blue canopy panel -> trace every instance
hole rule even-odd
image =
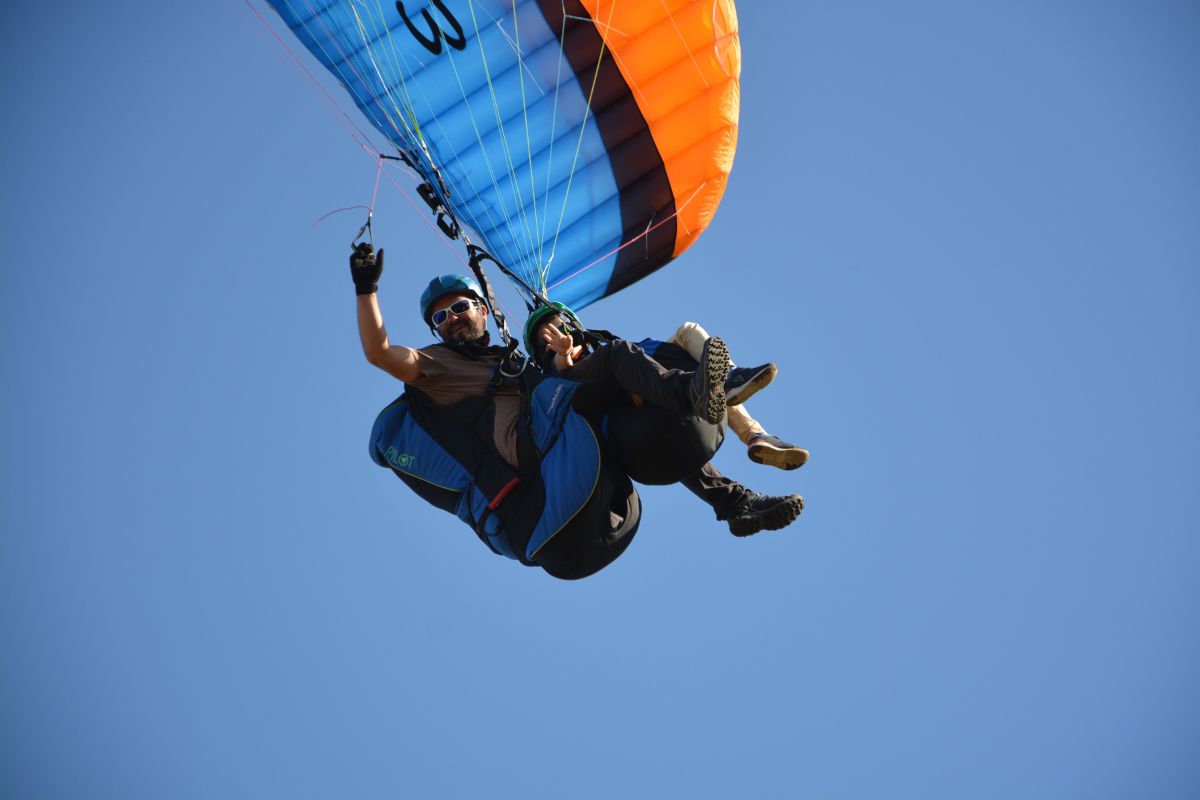
[[[339,0],[275,0],[276,9],[306,47],[339,79],[369,121],[400,149],[435,167],[450,194],[445,199],[460,223],[470,228],[492,255],[541,290],[588,266],[584,272],[554,291],[556,296],[579,308],[604,295],[616,265],[616,255],[591,263],[621,245],[621,210],[611,162],[583,87],[563,52],[558,32],[551,29],[538,4],[530,0],[515,5],[508,0],[404,3],[404,17],[398,7],[357,5]],[[439,186],[432,169],[426,169],[426,179]]]

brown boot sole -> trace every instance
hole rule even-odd
[[[792,470],[797,469],[805,464],[809,457],[808,451],[802,448],[778,448],[766,443],[757,442],[750,445],[748,449],[748,457],[756,463],[769,465],[785,470]]]

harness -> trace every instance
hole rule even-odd
[[[569,407],[578,383],[542,375],[513,347],[493,347],[486,350],[496,361],[483,394],[447,406],[434,404],[428,396],[413,386],[378,416],[371,437],[371,458],[389,468],[423,499],[461,518],[491,551],[534,566],[536,550],[564,527],[587,502],[596,484],[600,460],[598,445],[590,427]],[[495,394],[506,388],[515,388],[518,396],[517,433],[518,469],[506,462],[494,446]],[[567,447],[554,448],[567,430]],[[482,351],[464,354],[479,358]]]

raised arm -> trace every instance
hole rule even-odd
[[[554,365],[556,371],[560,372],[571,367],[582,352],[582,348],[574,345],[572,337],[559,329],[555,323],[558,318],[553,318],[541,327],[541,337],[547,343],[548,349],[555,353]]]
[[[360,339],[364,354],[368,362],[402,381],[410,382],[421,376],[416,350],[400,345],[393,345],[389,341],[377,297],[378,283],[383,270],[384,252],[382,248],[376,254],[370,244],[361,243],[350,257],[350,267],[357,294],[357,316]]]

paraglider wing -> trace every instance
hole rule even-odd
[[[402,0],[391,5],[359,0],[271,0],[274,7],[304,45],[340,80],[369,121],[399,149],[427,184],[422,194],[465,228],[470,237],[537,290],[579,309],[634,282],[680,255],[707,226],[721,199],[736,147],[739,98],[740,53],[733,0]]]

